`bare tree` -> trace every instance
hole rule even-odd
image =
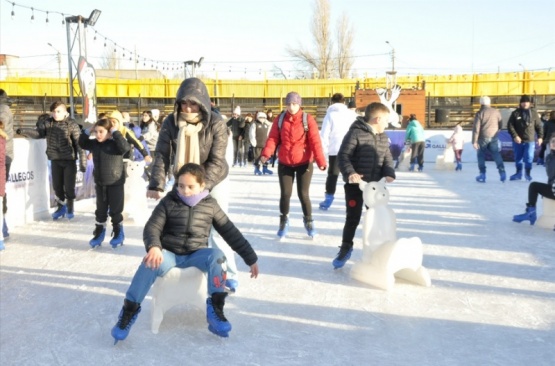
[[[273,67],[272,72],[274,77],[284,77],[282,78],[286,80],[288,79],[285,73],[282,68],[281,68],[274,64]]]
[[[100,69],[111,70],[117,70],[119,65],[119,62],[117,57],[117,53],[113,51],[110,49],[105,49],[101,60],[100,61]]]
[[[306,67],[311,69],[313,68],[318,71],[318,78],[322,79],[326,79],[330,76],[333,65],[332,58],[332,53],[333,45],[330,32],[330,5],[329,0],[314,0],[313,9],[313,20],[311,28],[311,34],[312,34],[316,51],[312,52],[304,47],[296,48],[287,47],[286,52],[291,56],[297,59]]]
[[[344,12],[342,16],[337,23],[337,50],[336,65],[339,76],[339,78],[348,78],[353,65],[352,50],[352,45],[354,37],[354,30],[349,24],[349,16]]]

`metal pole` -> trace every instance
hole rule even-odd
[[[68,63],[69,75],[68,82],[69,86],[70,108],[70,115],[73,120],[75,117],[75,111],[73,85],[72,86],[73,80],[72,55],[71,54],[71,45],[70,38],[71,40],[70,29],[70,23],[66,17],[67,44],[68,54]]]

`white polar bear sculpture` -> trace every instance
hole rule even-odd
[[[431,280],[426,268],[422,266],[423,252],[421,240],[417,237],[396,239],[396,217],[394,211],[388,206],[389,198],[389,192],[385,187],[385,178],[378,182],[360,183],[360,187],[363,192],[364,203],[368,208],[364,217],[363,228],[363,249],[362,260],[354,265],[351,271],[352,278],[387,291],[393,287],[396,277],[427,287],[431,285]]]
[[[410,167],[411,159],[412,152],[411,151],[410,146],[405,146],[402,150],[399,156],[398,161],[396,168],[396,170],[401,171],[409,171]]]
[[[136,225],[144,225],[148,219],[149,215],[148,204],[145,192],[147,184],[143,178],[145,163],[144,161],[129,161],[127,164],[127,175],[124,187],[124,216],[125,220],[132,219]]]
[[[455,155],[452,143],[448,142],[447,143],[442,155],[438,155],[436,158],[436,163],[435,168],[441,170],[455,170]]]

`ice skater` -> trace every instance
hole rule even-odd
[[[118,320],[111,333],[116,342],[126,339],[132,326],[141,310],[141,304],[157,278],[163,276],[174,267],[182,268],[195,267],[208,274],[207,321],[211,332],[223,337],[227,337],[232,328],[223,311],[227,294],[225,290],[226,274],[226,258],[222,251],[215,247],[209,248],[208,241],[210,230],[212,226],[244,261],[250,268],[251,278],[257,278],[259,272],[257,255],[249,243],[222,210],[206,188],[205,169],[198,164],[189,163],[182,166],[176,175],[177,184],[156,206],[144,228],[143,239],[147,254],[138,268],[127,292]]]

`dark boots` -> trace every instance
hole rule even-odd
[[[223,310],[225,303],[225,298],[228,294],[224,292],[217,292],[212,294],[210,298],[207,299],[207,321],[209,325],[208,328],[211,332],[222,337],[228,337],[232,327],[224,315]]]

